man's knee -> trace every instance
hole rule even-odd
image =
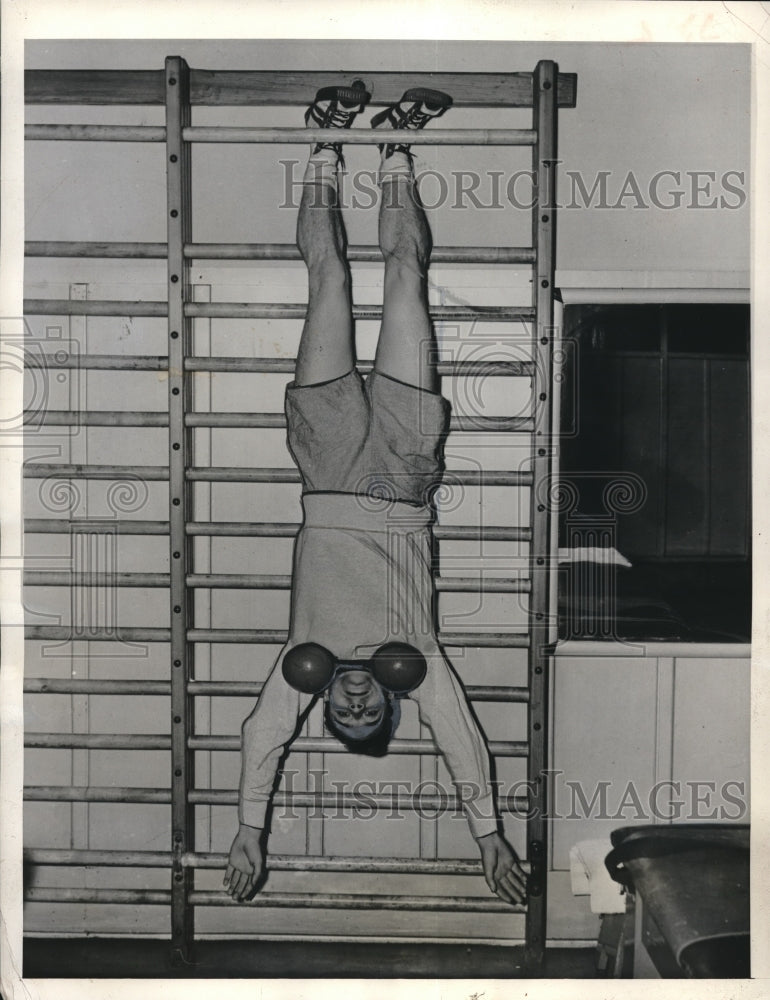
[[[417,220],[411,220],[412,224],[380,225],[380,247],[386,266],[395,272],[400,268],[408,272],[419,270],[424,272],[427,268],[431,250],[431,240],[429,230]]]
[[[342,294],[347,294],[350,287],[350,275],[345,257],[328,248],[324,249],[316,247],[306,254],[305,260],[308,271],[309,290],[311,295]]]
[[[428,267],[428,254],[421,250],[419,246],[408,247],[403,245],[395,248],[383,249],[383,255],[385,263],[385,281],[389,288],[401,288],[406,295],[410,290],[421,288],[424,283]]]

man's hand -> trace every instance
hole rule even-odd
[[[526,899],[526,876],[514,851],[502,836],[495,832],[477,839],[481,854],[483,869],[486,881],[491,891],[507,902],[513,904],[523,903]]]
[[[261,843],[262,829],[241,824],[231,847],[228,864],[223,883],[231,897],[238,902],[242,901],[252,892],[262,873],[264,861]]]

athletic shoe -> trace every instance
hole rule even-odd
[[[313,102],[305,113],[305,124],[310,127],[333,128],[350,128],[357,115],[361,112],[371,99],[371,95],[366,89],[363,81],[355,80],[351,87],[333,86],[319,89]],[[338,142],[318,142],[313,149],[313,155],[323,148],[332,149],[339,158],[342,154],[342,144]]]
[[[371,128],[388,127],[394,129],[422,129],[429,121],[442,115],[452,106],[453,100],[449,95],[441,91],[424,88],[413,88],[405,92],[400,101],[387,107],[373,117],[371,121]],[[397,151],[410,155],[409,143],[390,143],[385,150],[385,157]],[[383,150],[385,143],[378,147]]]

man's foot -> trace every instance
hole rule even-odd
[[[355,118],[370,101],[371,95],[366,89],[363,81],[356,79],[350,87],[339,86],[321,88],[316,94],[313,102],[305,113],[305,124],[310,127],[331,128],[350,128]],[[339,158],[342,153],[342,144],[338,142],[319,142],[313,147],[312,156],[324,149],[332,150]]]
[[[426,88],[414,88],[406,91],[399,101],[387,107],[373,117],[371,121],[371,128],[385,128],[414,130],[421,129],[431,120],[442,115],[452,106],[453,100],[449,95],[443,92]],[[409,143],[388,143],[379,147],[385,158],[395,152],[401,152],[410,155]]]

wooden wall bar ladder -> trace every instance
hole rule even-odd
[[[292,360],[193,357],[191,327],[194,316],[295,318],[304,314],[303,304],[226,303],[194,304],[188,276],[193,259],[297,260],[296,247],[280,244],[193,244],[190,150],[195,141],[306,142],[308,133],[295,129],[197,129],[191,125],[191,105],[303,105],[330,74],[195,71],[180,57],[168,57],[164,71],[28,71],[28,104],[162,104],[166,106],[166,127],[29,125],[26,138],[165,143],[167,179],[167,243],[28,242],[27,256],[167,259],[167,302],[27,300],[29,315],[141,315],[167,318],[167,357],[80,356],[78,366],[93,370],[168,371],[168,413],[121,411],[49,411],[42,420],[49,425],[168,427],[168,466],[99,466],[27,463],[25,477],[115,479],[126,473],[168,483],[168,521],[126,521],[117,529],[129,534],[168,535],[169,574],[115,574],[110,586],[156,586],[170,589],[170,628],[121,627],[121,638],[169,644],[169,681],[29,679],[29,693],[141,691],[148,697],[171,694],[170,736],[29,733],[28,747],[158,747],[172,751],[169,790],[40,786],[27,789],[26,798],[39,801],[167,801],[171,808],[171,843],[167,852],[30,851],[28,859],[38,864],[170,866],[170,891],[36,889],[28,898],[55,901],[170,904],[172,956],[177,963],[192,960],[196,905],[228,905],[225,893],[194,890],[194,869],[223,866],[224,856],[195,852],[195,803],[233,803],[234,791],[196,789],[194,750],[237,750],[238,737],[195,735],[194,697],[255,696],[261,685],[246,681],[205,683],[194,680],[195,642],[281,643],[286,629],[195,629],[192,603],[196,587],[288,587],[288,576],[195,574],[192,544],[196,535],[293,537],[297,524],[195,522],[193,482],[298,483],[294,469],[194,468],[193,429],[204,426],[282,427],[280,414],[196,414],[189,374],[196,371],[290,372]],[[506,813],[526,809],[529,898],[525,915],[525,973],[535,975],[542,970],[546,943],[548,841],[548,698],[553,649],[551,486],[556,452],[553,407],[557,121],[559,107],[575,107],[576,75],[559,73],[555,62],[541,61],[533,73],[420,74],[360,73],[374,91],[373,105],[396,100],[407,86],[434,86],[451,91],[459,107],[532,107],[532,129],[424,133],[415,141],[479,145],[531,145],[535,195],[531,247],[436,247],[436,261],[487,264],[523,263],[532,267],[532,307],[432,307],[433,319],[476,319],[531,324],[532,353],[529,361],[488,363],[489,374],[531,379],[533,412],[496,428],[532,435],[528,469],[454,473],[457,483],[511,486],[530,490],[529,523],[521,526],[436,526],[437,538],[509,540],[529,544],[528,579],[495,580],[484,590],[528,595],[528,632],[438,633],[448,646],[527,648],[527,686],[469,686],[472,700],[526,703],[528,731],[489,743],[493,755],[527,757],[528,797],[499,803]],[[452,871],[450,860],[304,858],[312,871]],[[424,909],[511,912],[500,900],[424,898]],[[345,906],[345,896],[311,893],[285,896],[267,893],[261,905]],[[355,897],[346,905],[419,910],[418,897]],[[28,532],[69,533],[77,524],[61,518],[35,518],[27,521]],[[30,625],[25,632],[29,640],[72,638],[69,626]],[[44,571],[25,575],[28,586],[67,586],[73,577]],[[394,753],[436,754],[436,748],[424,740],[394,740]],[[479,375],[478,363],[442,362],[442,374]],[[437,577],[437,590],[473,590],[473,579]],[[350,260],[379,260],[377,247],[350,247]],[[295,869],[301,860],[274,857],[267,867]],[[480,872],[478,862],[457,860],[454,873]],[[319,751],[319,740],[297,740],[297,752]],[[454,420],[453,432],[479,429],[474,421]],[[380,308],[356,307],[359,318],[377,318]],[[354,141],[374,141],[361,129]]]

